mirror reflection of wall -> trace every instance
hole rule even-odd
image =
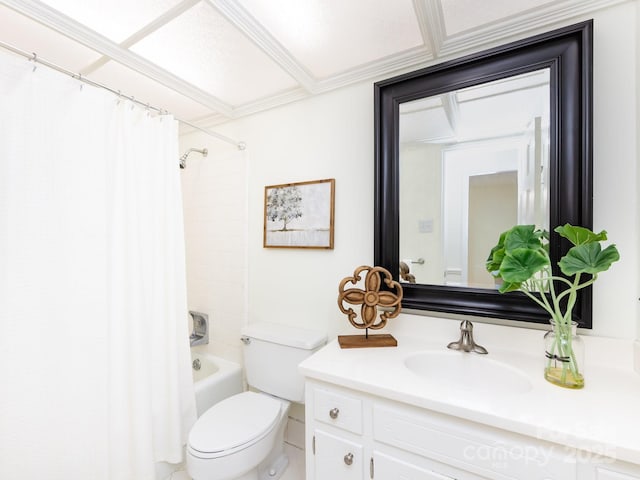
[[[399,198],[400,204],[400,261],[405,263],[415,277],[417,283],[427,283],[438,284],[442,283],[443,262],[442,227],[442,145],[425,143],[408,145],[402,149],[401,157],[403,162],[400,171],[400,185],[402,185]],[[421,258],[424,262],[420,263]]]
[[[400,195],[400,260],[408,265],[417,283],[495,288],[491,277],[484,269],[485,258],[501,232],[516,223],[531,224],[548,229],[549,220],[548,197],[549,153],[549,69],[537,71],[401,104],[400,109]]]

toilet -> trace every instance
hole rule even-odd
[[[189,434],[187,449],[187,471],[193,480],[276,480],[281,476],[289,463],[284,451],[284,435],[290,402],[304,403],[304,379],[298,371],[298,364],[326,343],[326,334],[311,330],[265,322],[259,322],[245,327],[242,332],[243,352],[247,381],[251,390],[231,396],[212,406],[196,421]]]

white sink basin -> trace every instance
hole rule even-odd
[[[406,357],[404,361],[406,367],[416,375],[434,384],[460,389],[504,394],[525,393],[531,390],[532,386],[527,376],[519,370],[502,362],[492,360],[489,356],[455,351],[425,351],[412,354]]]

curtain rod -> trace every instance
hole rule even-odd
[[[29,53],[4,42],[0,41],[0,47],[19,55],[25,57],[30,61],[40,64],[71,77],[92,86],[106,90],[121,98],[128,100],[147,109],[162,115],[171,113],[166,110],[135,99],[135,97],[122,94],[120,90],[116,90],[106,85],[94,81],[82,76],[81,74],[72,72],[58,65],[48,61],[40,57],[35,53]],[[220,134],[198,126],[190,122],[174,116],[174,119],[183,124],[227,143],[234,145],[240,150],[244,150],[246,146],[245,142],[235,140]]]

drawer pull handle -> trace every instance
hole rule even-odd
[[[335,419],[337,418],[339,413],[339,409],[338,408],[334,408],[330,410],[329,413],[330,418]]]
[[[352,465],[353,461],[353,454],[351,453],[349,453],[344,456],[344,463],[347,465]]]

